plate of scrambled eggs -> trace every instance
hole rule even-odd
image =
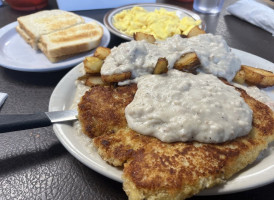
[[[182,34],[186,35],[193,27],[198,25],[200,28],[205,29],[205,25],[202,21],[199,15],[189,10],[181,8],[176,6],[165,4],[132,4],[126,6],[120,7],[112,10],[107,13],[104,18],[104,23],[107,28],[114,34],[124,39],[129,40],[133,40],[133,34],[137,32],[141,32],[151,34],[158,40],[163,40],[176,34]]]

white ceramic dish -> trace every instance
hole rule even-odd
[[[101,159],[94,148],[86,142],[84,134],[77,133],[77,131],[73,128],[72,124],[55,124],[53,128],[59,140],[71,154],[84,164],[99,173],[116,181],[122,182],[121,178],[122,170],[111,166]],[[259,187],[274,181],[274,144],[271,144],[267,150],[264,153],[262,158],[256,161],[241,172],[236,175],[225,184],[201,192],[200,195],[213,195],[230,193],[242,191]],[[72,103],[76,87],[75,86],[75,81],[80,75],[80,69],[84,65],[80,64],[72,69],[59,83],[54,90],[51,96],[49,106],[49,111],[52,111],[69,109]],[[233,49],[233,52],[241,58],[242,63],[248,65],[274,71],[274,64],[266,60],[259,57],[239,50]],[[265,90],[271,97],[274,101],[274,86]]]
[[[0,66],[10,69],[19,71],[40,72],[44,72],[60,70],[74,66],[83,61],[85,57],[93,54],[94,50],[83,53],[62,61],[55,63],[51,63],[41,51],[36,51],[29,45],[24,41],[16,31],[15,27],[17,26],[18,22],[14,22],[7,25],[0,29]],[[95,21],[103,27],[104,32],[100,46],[105,46],[105,47],[109,44],[110,40],[110,33],[106,27],[101,23],[91,18],[85,17],[83,16],[86,22]]]
[[[113,24],[113,17],[118,13],[124,10],[126,10],[130,9],[135,6],[143,7],[145,10],[149,11],[153,11],[156,9],[164,8],[165,9],[168,11],[176,11],[177,16],[180,18],[187,16],[194,18],[196,20],[201,20],[200,16],[197,14],[189,10],[179,7],[171,5],[158,3],[156,4],[133,4],[116,8],[110,11],[104,16],[104,20],[103,20],[105,25],[109,30],[111,32],[119,37],[120,37],[127,40],[131,40],[134,39],[130,36],[123,33],[117,29],[115,27]],[[205,23],[203,22],[199,27],[205,30]]]

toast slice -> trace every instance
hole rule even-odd
[[[22,28],[20,28],[19,24],[16,28],[16,30],[21,36],[31,47],[35,49],[35,44],[36,46],[35,41],[35,40],[30,37]]]
[[[50,61],[54,62],[64,59],[62,58],[67,58],[76,54],[90,50],[96,47],[100,44],[103,34],[103,29],[98,23],[94,22],[88,22],[90,23],[81,24],[65,29],[48,34],[42,35],[38,45],[42,52],[47,56]]]
[[[18,32],[27,43],[31,45],[33,49],[38,50],[38,45],[37,45],[39,40],[42,35],[51,33],[55,31],[71,27],[75,25],[84,23],[84,19],[80,16],[73,13],[61,10],[43,10],[45,11],[40,11],[33,14],[28,15],[20,17],[17,20],[19,25],[16,29]]]

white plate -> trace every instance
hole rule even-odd
[[[134,39],[130,36],[123,33],[117,29],[115,27],[113,24],[113,17],[118,13],[124,10],[130,9],[134,7],[135,6],[143,7],[145,10],[149,11],[153,11],[156,9],[164,8],[165,9],[168,11],[176,11],[177,16],[180,18],[187,16],[194,18],[196,20],[202,20],[199,15],[189,10],[179,7],[171,5],[158,3],[156,4],[133,4],[117,8],[110,11],[104,16],[104,20],[103,20],[105,25],[109,30],[111,32],[119,37],[120,37],[127,40],[131,40]],[[205,23],[203,22],[199,27],[205,30]]]
[[[237,192],[255,188],[270,183],[274,181],[274,144],[271,144],[269,148],[264,153],[263,159],[258,159],[251,165],[236,175],[225,184],[204,191],[199,194],[203,195],[210,195],[223,194]],[[122,170],[111,166],[101,159],[92,146],[88,147],[86,142],[84,142],[85,135],[77,133],[77,132],[72,126],[72,124],[55,124],[53,128],[59,140],[71,154],[84,164],[99,173],[103,175],[119,182],[122,182],[121,178]],[[52,111],[69,109],[72,103],[75,92],[75,80],[81,75],[80,70],[83,64],[80,64],[72,69],[59,83],[54,90],[51,96],[49,106],[49,111]],[[273,71],[274,69],[274,64],[266,60],[259,57],[239,50],[233,49],[233,52],[241,58],[242,63],[248,65]],[[272,99],[274,100],[274,87],[266,89],[267,94],[272,95]]]
[[[51,63],[41,51],[36,51],[22,39],[20,35],[17,33],[15,28],[18,24],[16,21],[7,25],[0,29],[0,66],[14,70],[22,71],[37,72],[43,72],[60,70],[74,66],[79,63],[82,62],[85,57],[93,54],[94,50],[83,53],[62,61],[55,63]],[[101,23],[91,18],[85,17],[83,16],[86,22],[93,21],[97,22],[99,24],[103,27],[104,32],[100,46],[105,46],[105,47],[109,44],[110,40],[110,33],[106,27]]]

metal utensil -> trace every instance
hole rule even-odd
[[[61,122],[76,120],[77,118],[77,110],[66,110],[62,111],[57,111],[40,113],[28,114],[16,114],[0,115],[0,133],[2,133],[12,131],[29,129],[48,126],[54,123]]]

